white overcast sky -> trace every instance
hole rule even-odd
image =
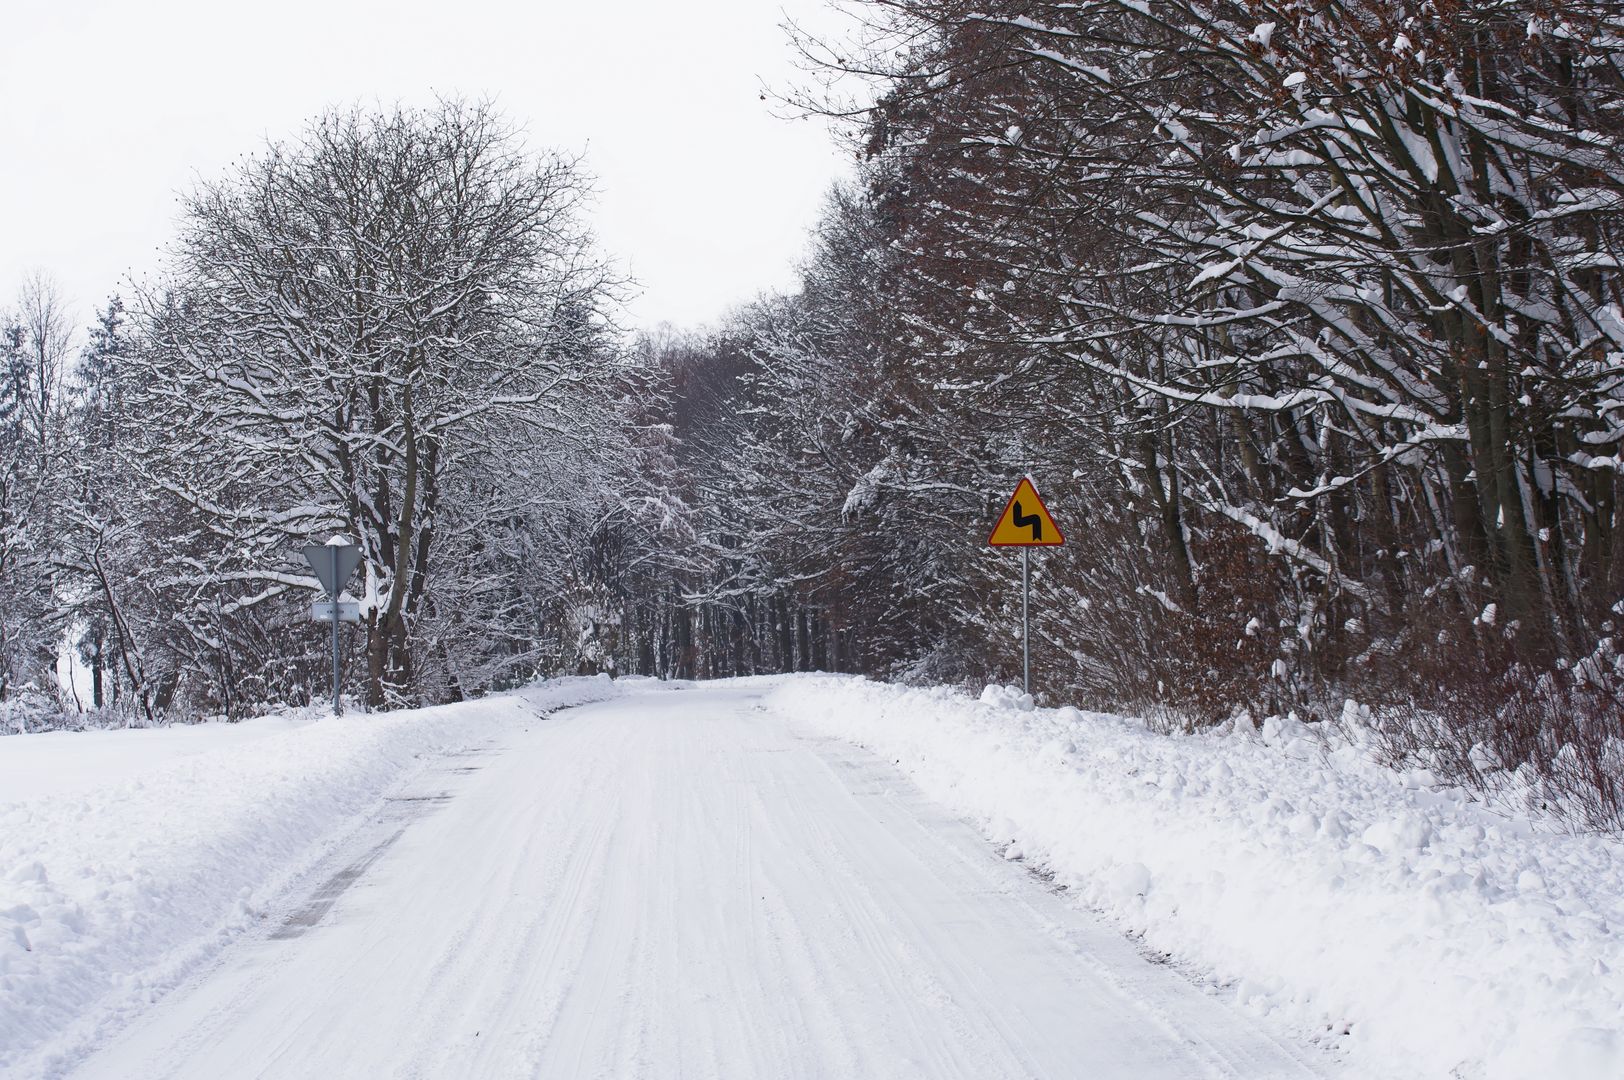
[[[172,230],[177,193],[271,140],[297,136],[305,120],[333,104],[426,101],[437,93],[493,97],[533,146],[583,152],[600,189],[593,219],[603,245],[643,286],[627,315],[630,326],[705,324],[764,289],[788,286],[825,190],[848,166],[823,124],[777,119],[760,86],[784,87],[797,78],[781,24],[786,16],[821,28],[841,25],[817,0],[433,0],[279,0],[249,4],[224,0],[20,0],[0,25],[0,308],[8,307],[24,272],[43,269],[59,281],[81,323],[130,277],[150,274]]]

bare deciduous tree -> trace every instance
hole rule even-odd
[[[435,587],[453,577],[438,560],[452,533],[481,528],[503,510],[466,497],[478,474],[590,442],[614,356],[599,338],[615,286],[581,219],[590,186],[575,161],[558,155],[530,156],[487,106],[450,101],[429,112],[345,110],[320,118],[298,144],[275,146],[190,196],[164,291],[144,299],[149,385],[144,403],[180,440],[145,455],[149,477],[203,515],[221,542],[217,555],[196,570],[199,586],[234,588],[225,610],[239,611],[304,584],[295,544],[337,530],[356,537],[366,568],[368,695],[374,704],[415,700],[424,628],[438,613],[455,611],[461,599]]]

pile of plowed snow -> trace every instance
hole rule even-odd
[[[186,728],[21,735],[0,738],[0,1076],[73,1025],[137,1008],[171,987],[233,937],[259,924],[262,908],[331,849],[351,823],[363,818],[432,756],[491,739],[512,724],[530,722],[547,710],[610,697],[617,689],[606,678],[559,680],[461,705],[371,715],[268,717],[239,724],[209,723]]]
[[[1099,911],[1187,972],[1260,1014],[1338,1046],[1364,1076],[1420,1075],[1463,1080],[1619,1080],[1624,1064],[1624,845],[1601,836],[1565,834],[1550,824],[1492,810],[1421,771],[1399,773],[1377,765],[1355,735],[1328,737],[1278,719],[1228,735],[1162,736],[1131,720],[1070,709],[1037,709],[1020,693],[992,687],[977,701],[947,689],[912,690],[843,677],[804,677],[787,682],[769,697],[770,706],[825,733],[859,743],[896,762],[929,796],[978,822],[1007,855],[1044,868],[1080,902]]]

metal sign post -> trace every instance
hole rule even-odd
[[[1023,692],[1030,695],[1030,660],[1031,656],[1030,643],[1030,583],[1029,550],[1024,546],[1021,551],[1022,563],[1022,580],[1023,598],[1022,602],[1023,682]]]
[[[333,710],[335,716],[341,715],[342,708],[341,699],[341,652],[339,630],[340,622],[337,611],[337,598],[335,594],[334,603],[335,609],[331,620],[332,664],[332,682]],[[333,559],[336,565],[336,553]]]
[[[1029,548],[1036,546],[1061,546],[1064,538],[1029,478],[1022,477],[988,537],[987,544],[996,547],[1015,546],[1021,548],[1023,681],[1023,693],[1031,694],[1030,598],[1031,594]]]
[[[346,583],[360,561],[360,549],[335,537],[334,541],[324,545],[308,545],[302,551],[321,585],[331,598],[331,604],[316,603],[312,605],[312,618],[318,621],[330,621],[332,626],[332,689],[334,716],[341,714],[341,656],[339,626],[341,621],[359,621],[359,604],[340,602],[339,598]]]

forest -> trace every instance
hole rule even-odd
[[[1624,519],[1624,15],[1611,0],[1069,0],[859,0],[860,28],[840,41],[793,35],[809,77],[782,104],[827,119],[853,152],[850,177],[830,193],[793,291],[754,299],[716,327],[627,331],[616,315],[630,288],[592,238],[586,163],[529,145],[493,106],[449,97],[432,109],[338,107],[188,193],[161,267],[102,307],[81,351],[48,276],[31,279],[0,322],[0,730],[245,716],[322,699],[328,654],[300,547],[342,533],[363,549],[362,624],[347,640],[346,689],[372,709],[457,700],[563,671],[694,679],[815,669],[974,687],[1020,680],[1019,559],[984,542],[1015,481],[1032,476],[1068,541],[1033,555],[1033,686],[1041,701],[1130,714],[1171,733],[1275,715],[1369,728],[1393,761],[1416,760],[1478,787],[1515,775],[1602,823],[1624,810]],[[91,689],[57,677],[71,650]]]

